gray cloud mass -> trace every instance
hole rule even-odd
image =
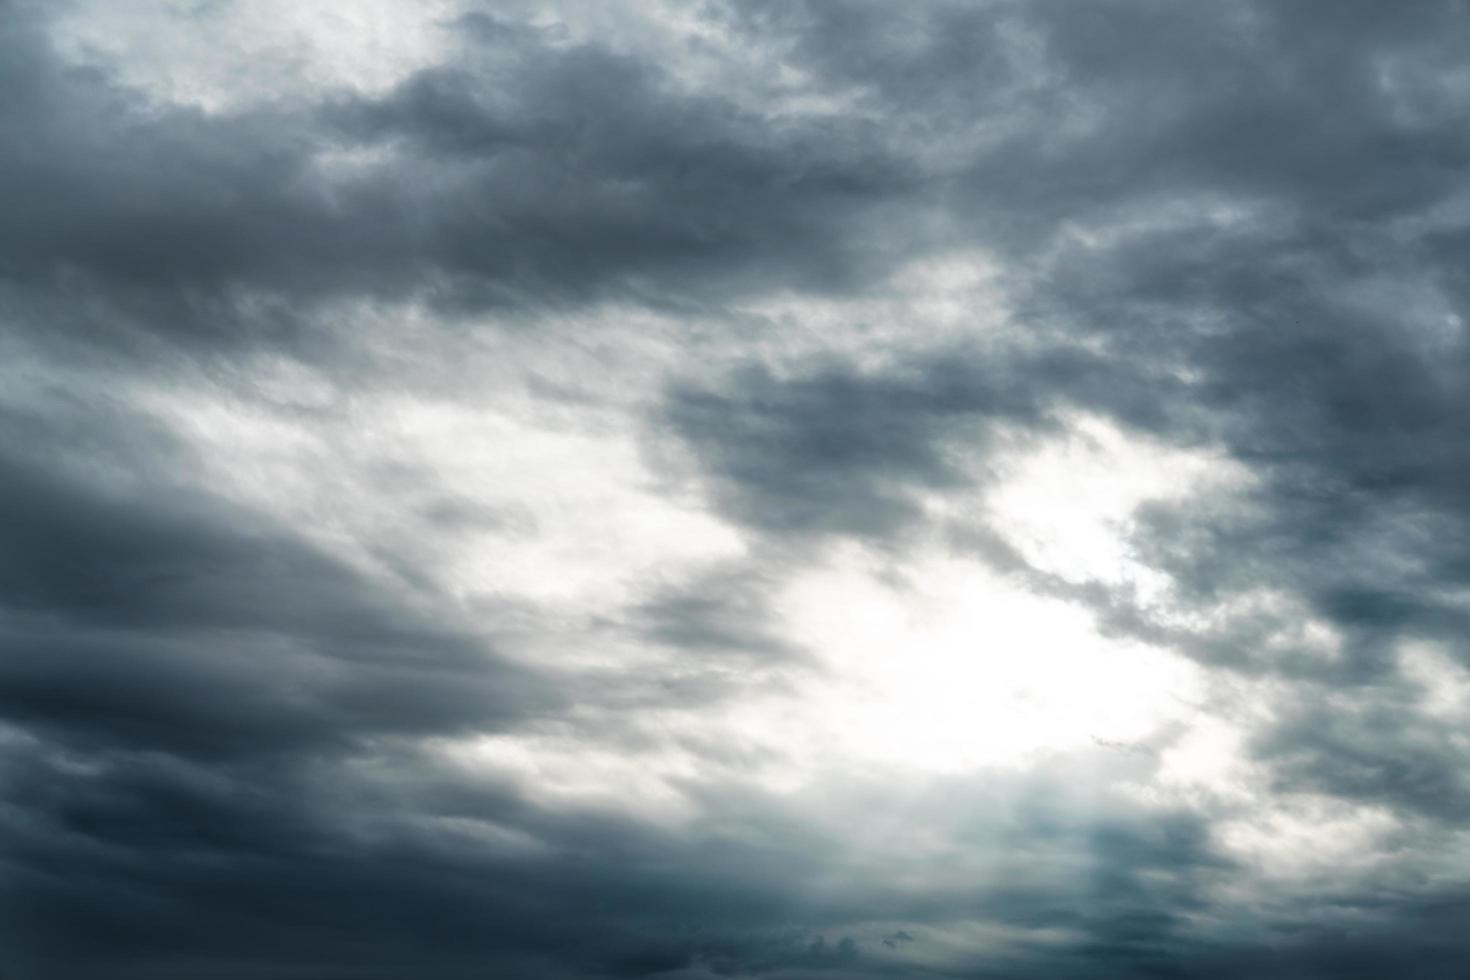
[[[328,13],[269,0],[0,2],[0,976],[22,980],[517,978],[1464,978],[1470,889],[1470,85],[1467,4],[929,0],[346,3]]]

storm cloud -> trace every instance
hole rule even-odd
[[[1463,977],[1470,884],[1470,343],[1470,88],[1466,4],[1064,2],[1060,0],[471,2],[295,4],[279,0],[0,0],[0,974],[18,980],[850,977]]]

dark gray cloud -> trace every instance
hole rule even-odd
[[[404,607],[403,603],[267,521],[186,489],[148,483],[127,490],[95,486],[47,469],[33,449],[4,459],[5,557],[0,576],[7,599],[2,699],[8,717],[75,735],[188,754],[295,752],[357,737],[438,732],[499,723],[545,701],[549,692],[523,672],[502,663],[474,637]],[[69,448],[60,434],[31,418],[30,436],[51,436],[44,453],[62,457]],[[141,470],[171,465],[166,457],[139,461]]]
[[[1465,339],[1469,77],[1463,67],[1466,4],[1373,5],[767,2],[436,11],[438,46],[381,86],[309,81],[256,91],[246,68],[235,100],[199,105],[136,79],[153,55],[69,43],[75,21],[144,13],[0,1],[0,782],[0,972],[17,978],[318,977],[1462,977],[1468,612],[1470,581],[1470,377]],[[852,756],[827,713],[855,678],[803,628],[801,596],[835,566],[917,596],[908,575],[935,548],[1057,606],[1082,610],[1103,639],[1153,644],[1199,671],[1189,709],[1131,742],[1095,734],[1082,749],[1046,744],[996,769]],[[1077,433],[1081,417],[1178,454],[1207,454],[1238,479],[1132,504],[1115,530],[1133,578],[1045,560],[989,501],[1027,455]],[[906,272],[984,260],[997,289],[945,320]],[[246,5],[203,4],[178,16],[200,36]],[[1081,478],[1059,496],[1084,510],[1108,491]],[[1025,659],[1000,633],[972,657]],[[907,677],[914,651],[895,650],[884,684]],[[997,740],[991,718],[964,737]]]
[[[946,458],[940,442],[957,423],[989,418],[1037,420],[1043,409],[1030,386],[1020,391],[1001,372],[989,373],[982,359],[974,368],[942,362],[914,372],[914,378],[890,375],[866,376],[843,364],[816,368],[808,375],[788,380],[776,378],[760,366],[740,372],[729,381],[729,392],[675,389],[666,410],[670,427],[691,445],[719,484],[718,492],[733,515],[774,531],[827,530],[850,533],[888,534],[916,515],[916,506],[906,493],[930,485],[952,485],[966,478]]]
[[[874,207],[913,189],[914,169],[862,121],[778,124],[717,95],[685,95],[657,67],[597,46],[556,44],[556,35],[472,13],[453,26],[465,42],[458,62],[415,72],[385,94],[368,96],[326,91],[299,102],[279,101],[212,112],[157,103],[96,69],[80,70],[60,62],[37,16],[8,17],[4,35],[7,136],[0,180],[12,219],[0,241],[0,266],[8,286],[35,303],[34,291],[104,296],[107,316],[139,327],[219,342],[263,336],[276,344],[290,341],[306,308],[339,298],[419,299],[452,311],[574,303],[610,293],[665,303],[781,286],[839,286],[899,243],[858,231]],[[354,153],[370,162],[356,167],[331,161]]]

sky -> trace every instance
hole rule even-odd
[[[1123,0],[341,0],[0,0],[0,976],[7,980],[718,980],[1213,978],[1465,980],[1470,969],[1470,60],[1470,4]]]

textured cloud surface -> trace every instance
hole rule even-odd
[[[15,980],[275,980],[960,977],[1455,978],[1466,976],[1470,893],[1470,79],[1466,4],[939,0],[286,3],[282,0],[0,0],[0,975]]]

